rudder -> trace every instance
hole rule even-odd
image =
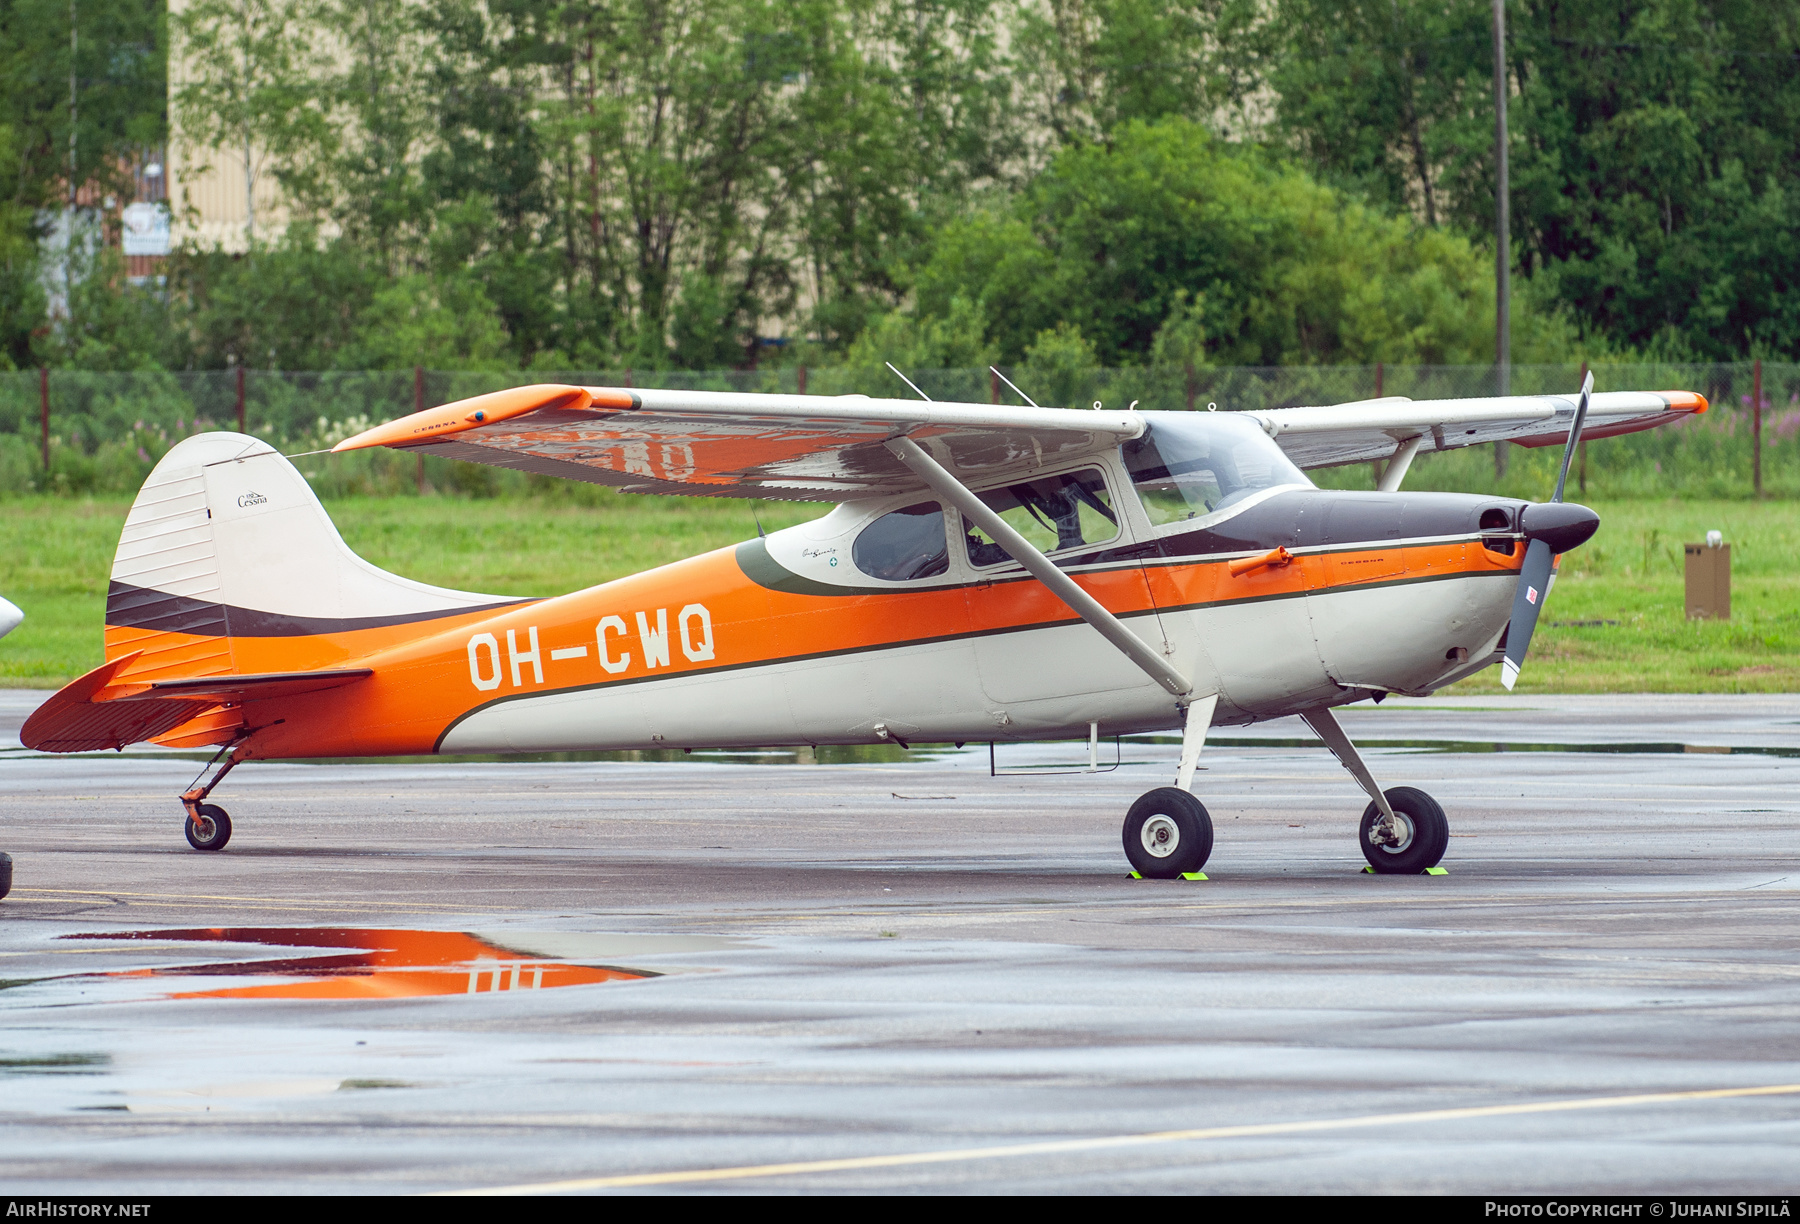
[[[356,652],[347,633],[513,604],[519,600],[434,587],[384,572],[351,553],[302,474],[260,438],[215,431],[186,438],[167,453],[147,479],[128,514],[113,565],[106,612],[106,659],[142,652],[130,669],[133,677],[202,676],[269,670],[271,661],[290,667],[324,666]],[[308,640],[306,649],[270,652],[278,640]]]

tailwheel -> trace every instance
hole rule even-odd
[[[1174,787],[1161,787],[1144,794],[1132,805],[1124,822],[1122,837],[1125,853],[1133,868],[1144,878],[1169,879],[1200,871],[1210,855],[1213,839],[1212,823],[1206,809],[1191,793]]]
[[[1382,792],[1394,814],[1396,827],[1391,828],[1377,805],[1372,801],[1365,809],[1360,824],[1359,843],[1366,860],[1377,874],[1419,874],[1438,864],[1447,849],[1448,823],[1441,806],[1427,793],[1412,787],[1395,787]]]
[[[205,851],[222,850],[230,839],[232,828],[229,816],[223,808],[213,804],[198,804],[193,808],[184,824],[187,840],[194,849]]]

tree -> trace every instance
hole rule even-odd
[[[1800,23],[1790,7],[1745,0],[1512,0],[1507,24],[1512,246],[1518,274],[1543,281],[1537,297],[1562,302],[1595,345],[1654,349],[1668,356],[1725,359],[1800,348],[1800,205],[1800,166],[1792,152],[1800,143]],[[1277,0],[1259,43],[1276,97],[1271,134],[1307,158],[1327,180],[1473,237],[1493,232],[1491,36],[1485,7],[1430,0]]]
[[[165,133],[164,30],[161,6],[150,0],[84,0],[72,10],[67,0],[0,0],[0,369],[27,365],[41,359],[36,347],[46,331],[46,296],[39,282],[40,244],[53,214],[65,210],[78,192],[91,200],[124,193],[129,183],[129,163],[140,153],[161,143]],[[78,83],[73,108],[70,93],[71,75]],[[71,46],[71,15],[75,20],[75,46]]]
[[[1187,120],[1170,119],[1154,124],[1130,123],[1112,133],[1112,148],[1091,145],[1065,149],[1012,208],[981,210],[947,229],[919,280],[918,309],[942,317],[957,294],[974,294],[1004,360],[1017,361],[1061,325],[1074,327],[1102,365],[1129,364],[1181,346],[1223,364],[1301,364],[1386,361],[1432,363],[1482,361],[1491,344],[1493,305],[1490,263],[1470,242],[1451,234],[1385,215],[1259,150],[1230,144]]]
[[[1716,361],[1800,349],[1800,161],[1800,76],[1792,69],[1800,47],[1800,23],[1791,7],[1738,0],[1613,0],[1557,5],[1531,0],[1517,26],[1511,58],[1519,95],[1513,170],[1515,247],[1522,269],[1544,276],[1579,320],[1618,343]],[[1477,222],[1492,213],[1473,208],[1464,214]]]
[[[1385,209],[1410,212],[1435,227],[1444,217],[1442,180],[1446,159],[1480,151],[1484,132],[1491,145],[1491,33],[1489,9],[1479,4],[1448,4],[1440,0],[1276,0],[1272,20],[1254,37],[1274,95],[1275,127],[1323,179],[1359,191]],[[1486,130],[1463,121],[1487,115]]]
[[[192,172],[205,173],[212,152],[226,152],[241,164],[245,183],[246,245],[256,247],[256,185],[268,165],[288,170],[289,188],[312,149],[330,130],[314,81],[326,62],[300,0],[195,0],[174,17],[172,58],[176,66],[173,96],[176,127],[182,144],[193,153]]]
[[[1111,133],[1132,121],[1152,122],[1171,115],[1209,123],[1249,97],[1258,85],[1253,58],[1245,54],[1248,36],[1258,23],[1261,5],[1254,0],[1047,0],[1041,5],[1017,5],[1011,22],[1012,65],[1029,122],[1055,136],[1049,150],[1077,143],[1109,140]]]

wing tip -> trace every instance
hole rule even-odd
[[[495,423],[539,409],[586,409],[597,401],[592,389],[562,384],[534,384],[476,396],[429,408],[379,425],[333,445],[332,454],[377,446],[404,447],[424,444],[474,428]],[[609,399],[630,393],[604,392]],[[603,406],[614,407],[620,405],[603,401]]]
[[[1654,393],[1664,399],[1667,411],[1684,411],[1698,414],[1707,412],[1710,406],[1706,396],[1696,392],[1679,390],[1671,390]]]

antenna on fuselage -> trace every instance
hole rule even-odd
[[[925,401],[932,402],[930,397],[919,388],[890,362],[883,362],[887,367]]]
[[[1029,404],[1035,408],[1040,406],[994,366],[990,366],[990,371]]]
[[[753,517],[756,524],[759,539],[766,539],[766,534],[760,521],[759,509],[753,500],[752,505]]]

